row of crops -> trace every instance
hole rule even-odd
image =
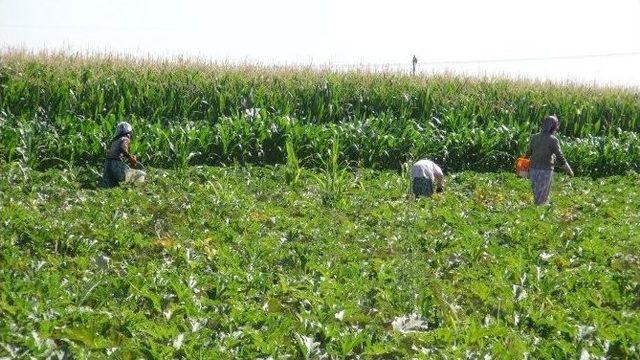
[[[313,167],[322,165],[330,154],[333,144],[337,142],[340,161],[351,166],[399,169],[405,163],[423,156],[435,159],[449,171],[471,170],[478,171],[512,170],[515,157],[524,151],[529,133],[516,127],[462,127],[457,131],[441,130],[430,122],[423,126],[414,120],[382,117],[331,124],[305,124],[287,117],[256,117],[237,116],[220,118],[215,124],[205,121],[152,122],[145,119],[132,118],[135,130],[133,152],[147,165],[178,168],[190,165],[242,163],[273,164],[287,162],[287,144],[291,145],[297,159],[305,166]],[[89,119],[74,117],[60,117],[50,120],[8,117],[0,119],[0,158],[10,161],[20,161],[34,168],[41,169],[71,163],[97,166],[103,160],[117,117],[101,123]],[[615,134],[563,140],[564,153],[578,174],[596,176],[625,173],[630,170],[638,170],[640,165],[640,138],[636,132],[621,132]]]
[[[553,184],[554,203],[546,207],[532,206],[529,183],[508,174],[463,172],[448,176],[446,195],[415,201],[405,200],[408,178],[396,172],[365,169],[345,173],[342,199],[327,206],[325,173],[302,169],[297,184],[288,184],[286,166],[190,167],[181,170],[149,169],[149,182],[143,187],[97,191],[90,188],[95,179],[87,168],[31,170],[14,163],[0,166],[0,358],[165,359],[637,359],[640,355],[640,190],[638,173],[599,179],[559,177]]]
[[[148,164],[162,167],[239,162],[269,164],[285,162],[288,142],[304,165],[313,166],[321,164],[333,142],[339,142],[340,159],[348,164],[377,168],[399,168],[407,161],[426,156],[436,159],[450,171],[466,170],[491,171],[511,169],[516,156],[523,152],[529,138],[545,115],[555,113],[562,120],[563,146],[568,159],[580,173],[598,176],[638,170],[640,165],[640,140],[638,136],[640,109],[640,94],[631,90],[594,88],[497,80],[475,80],[451,77],[410,77],[390,74],[340,73],[299,70],[214,66],[192,63],[146,62],[117,59],[32,55],[17,52],[3,55],[0,64],[0,159],[24,161],[37,169],[63,163],[100,163],[116,122],[123,120],[132,122],[136,130],[134,152]]]

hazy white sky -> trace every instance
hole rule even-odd
[[[187,0],[0,0],[0,46],[77,51],[111,52],[143,56],[170,57],[179,55],[222,61],[246,61],[268,63],[330,64],[343,67],[353,64],[387,65],[391,68],[409,70],[412,55],[419,57],[418,69],[422,71],[450,71],[471,74],[501,74],[518,77],[542,78],[640,86],[640,0],[392,0],[385,1],[375,0],[245,0],[221,1]],[[470,62],[465,61],[513,59],[536,58],[528,61]],[[602,57],[566,58],[573,55],[627,54]],[[447,64],[428,63],[453,61]]]

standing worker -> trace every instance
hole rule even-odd
[[[412,61],[412,75],[415,75],[417,63],[418,61],[417,57],[414,54]]]
[[[101,183],[101,187],[106,188],[110,188],[118,186],[125,178],[127,171],[130,171],[129,166],[138,169],[143,168],[142,164],[129,152],[129,148],[133,129],[129,123],[125,122],[119,122],[116,128],[116,134],[113,139],[106,157]],[[127,161],[128,165],[124,162]]]
[[[559,128],[559,119],[554,115],[547,117],[543,120],[541,130],[539,133],[532,136],[526,154],[530,159],[530,175],[535,205],[547,204],[549,200],[550,188],[553,176],[553,171],[554,163],[557,162],[569,176],[574,176],[573,172],[570,166],[566,160],[561,150],[559,141],[555,135]]]
[[[432,161],[427,159],[421,159],[414,164],[411,169],[412,183],[412,191],[416,198],[423,196],[431,196],[434,192],[443,192],[444,188],[444,176],[440,167]]]

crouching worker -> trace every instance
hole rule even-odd
[[[137,169],[143,169],[142,164],[129,152],[129,148],[133,129],[129,123],[125,122],[117,123],[116,134],[107,153],[101,183],[101,187],[106,188],[111,188],[117,186],[133,174],[133,181],[139,181],[141,177],[144,178],[144,172],[132,170],[130,167]]]
[[[434,192],[443,192],[444,188],[444,176],[440,167],[432,161],[427,159],[421,159],[414,164],[411,169],[412,183],[412,191],[416,198],[423,196],[430,197]]]

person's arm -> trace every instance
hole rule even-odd
[[[572,170],[565,157],[561,149],[560,144],[558,139],[554,137],[554,140],[552,145],[553,147],[552,151],[555,156],[558,163],[568,175],[573,176],[574,176],[573,170]]]
[[[573,177],[574,175],[574,173],[572,169],[568,163],[565,163],[563,169],[568,175]]]
[[[130,140],[130,139],[126,137],[122,139],[121,146],[121,151],[123,155],[127,158],[129,163],[131,167],[135,168],[139,168],[138,169],[143,167],[141,163],[137,161],[136,157],[129,152]]]
[[[131,140],[126,137],[123,137],[120,142],[120,150],[123,155],[129,160],[131,160],[133,156],[129,153],[129,149],[130,141]]]

